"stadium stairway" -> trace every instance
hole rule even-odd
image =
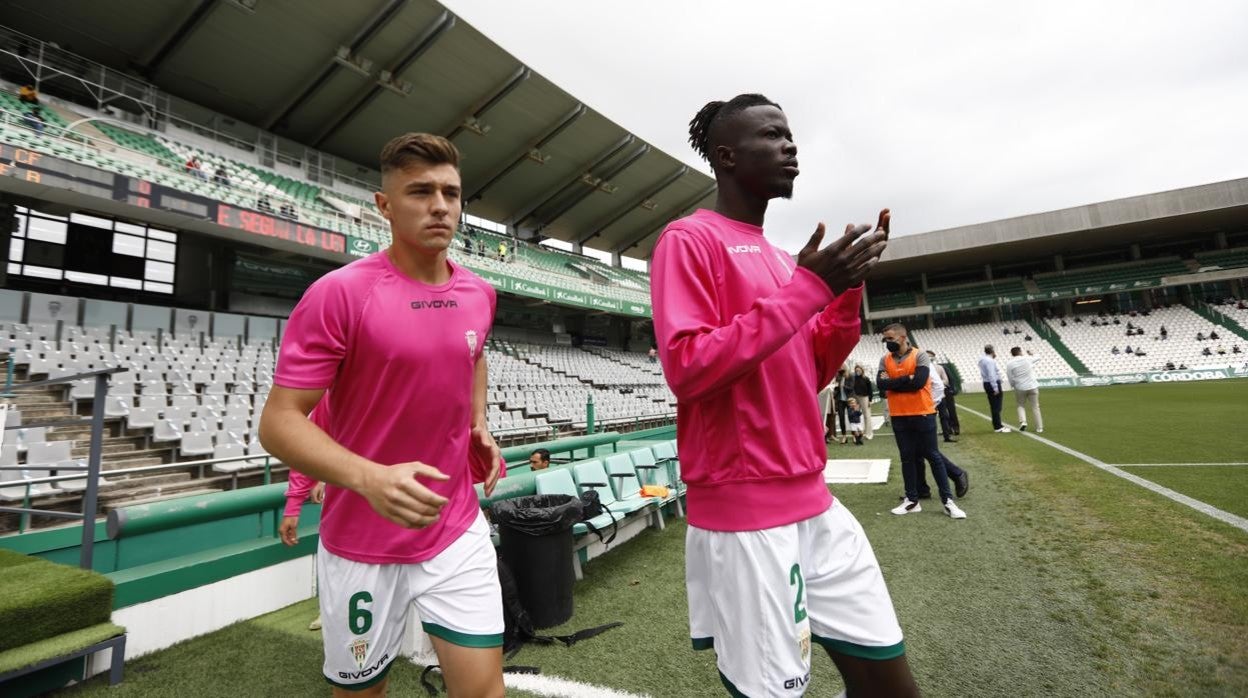
[[[1197,313],[1215,325],[1219,325],[1234,333],[1244,339],[1248,339],[1248,329],[1242,325],[1233,317],[1204,303],[1197,303],[1193,304],[1192,309]]]
[[[1036,331],[1038,336],[1050,344],[1066,361],[1073,369],[1081,375],[1091,373],[1087,366],[1077,357],[1071,349],[1062,342],[1058,334],[1044,323],[1028,318],[1025,322]]]

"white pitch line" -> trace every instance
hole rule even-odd
[[[1030,432],[1017,432],[1025,436],[1040,442],[1116,476],[1120,477],[1147,489],[1244,531],[1248,533],[1248,519],[1236,515],[1155,483],[1058,443]],[[986,421],[991,421],[991,416],[960,404],[958,407]]]
[[[504,681],[507,688],[528,691],[543,696],[559,698],[646,698],[640,695],[599,686],[577,682],[557,677],[531,674],[516,674],[504,673]]]
[[[1186,463],[1141,463],[1119,464],[1111,464],[1115,467],[1188,467],[1213,466],[1247,466],[1248,462],[1188,462]]]

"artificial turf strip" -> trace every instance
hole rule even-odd
[[[101,574],[51,562],[0,549],[0,629],[0,652],[55,637],[62,634],[107,622],[111,615],[114,584]]]
[[[942,448],[971,474],[971,492],[961,503],[970,518],[952,522],[931,499],[922,513],[899,517],[888,514],[902,488],[895,461],[887,485],[837,485],[833,490],[863,524],[880,559],[906,638],[909,661],[926,696],[1248,695],[1248,535],[1019,434],[993,434],[985,421],[964,412],[962,441]],[[723,696],[712,653],[689,649],[683,573],[684,523],[670,522],[665,532],[650,531],[585,566],[586,579],[576,586],[576,615],[553,634],[620,619],[627,625],[574,646],[527,646],[513,662],[541,667],[544,673],[653,696]],[[320,676],[321,649],[318,634],[304,630],[316,611],[314,602],[305,602],[129,663],[122,687],[109,691],[102,677],[70,694],[113,696],[238,695],[328,695]],[[1045,392],[1046,437],[1067,445],[1067,424],[1117,410],[1134,410],[1137,416],[1116,415],[1113,424],[1152,424],[1159,403],[1145,387],[1160,388],[1212,436],[1194,440],[1185,457],[1167,451],[1174,429],[1139,430],[1125,436],[1105,431],[1102,444],[1114,447],[1123,437],[1141,441],[1140,452],[1157,452],[1153,462],[1231,460],[1222,450],[1238,436],[1214,427],[1227,402],[1225,391],[1246,390],[1245,382],[1223,381],[1213,391],[1197,385],[1190,400],[1172,386],[1124,386],[1136,398],[1122,401],[1113,388]],[[842,687],[825,653],[815,650],[811,696],[834,696]],[[863,446],[830,446],[832,457],[897,457],[891,436],[884,435]],[[416,669],[402,662],[392,671],[393,695],[420,695]],[[981,411],[974,395],[959,397]],[[1079,448],[1106,461],[1111,456]],[[1147,478],[1148,467],[1132,470]]]
[[[45,660],[66,655],[124,633],[124,629],[110,622],[100,624],[68,632],[54,637],[18,647],[0,653],[0,674],[29,666]]]

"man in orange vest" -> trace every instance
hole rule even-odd
[[[947,515],[955,519],[963,519],[967,516],[954,501],[943,459],[938,450],[936,436],[936,408],[929,386],[931,367],[931,357],[910,345],[906,328],[894,322],[883,329],[882,336],[888,352],[880,361],[878,387],[885,391],[894,434],[899,450],[906,498],[891,513],[901,515],[921,512],[917,488],[918,475],[925,459],[929,462]]]

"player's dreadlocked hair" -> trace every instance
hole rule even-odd
[[[689,123],[689,143],[703,158],[710,162],[710,150],[709,139],[713,124],[724,118],[753,106],[767,105],[781,107],[761,94],[751,93],[739,95],[726,102],[722,101],[713,101],[706,104]]]

